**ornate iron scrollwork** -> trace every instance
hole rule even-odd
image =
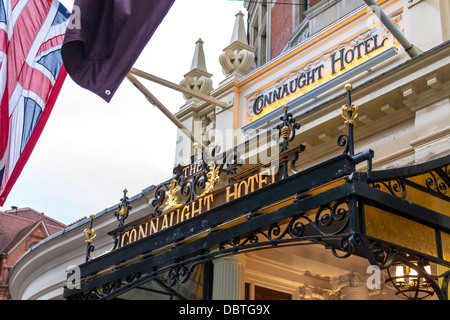
[[[162,183],[164,184],[159,185],[155,191],[155,196],[153,200],[152,199],[151,204],[154,208],[154,216],[158,216],[162,214],[163,210],[162,206],[163,206],[166,200],[166,193],[169,189],[166,185],[166,184]]]
[[[111,294],[115,292],[124,286],[126,286],[141,278],[141,273],[135,273],[137,274],[127,276],[123,279],[115,280],[111,282],[105,283],[100,287],[89,290],[85,292],[79,293],[69,298],[72,300],[98,300],[106,298]]]
[[[296,241],[311,241],[315,243],[321,243],[328,248],[333,248],[321,240],[325,239],[342,237],[341,245],[335,249],[347,252],[346,254],[339,256],[334,249],[333,253],[338,257],[347,257],[352,254],[356,243],[356,239],[352,238],[345,233],[348,226],[348,201],[344,199],[319,208],[312,218],[302,213],[291,218],[287,223],[280,224],[281,222],[272,224],[266,228],[261,229],[253,232],[244,237],[236,237],[220,244],[219,251],[231,250],[237,252],[258,246],[259,247],[269,246],[270,247],[277,246],[281,244]]]
[[[158,186],[155,192],[155,196],[151,203],[154,208],[154,216],[159,216],[163,213],[193,201],[197,198],[212,192],[220,177],[221,171],[229,175],[235,175],[237,168],[243,164],[236,149],[231,152],[224,153],[221,157],[216,158],[215,153],[220,149],[217,147],[213,148],[209,157],[205,157],[208,162],[202,157],[196,162],[184,167],[179,165],[173,169],[174,176],[169,183],[164,183]]]
[[[279,119],[283,122],[275,128],[279,130],[279,136],[283,139],[280,144],[282,147],[281,153],[289,149],[289,142],[293,141],[296,135],[296,130],[300,129],[301,126],[300,123],[297,123],[292,114],[287,111],[288,110],[288,106],[286,106],[282,109],[284,109],[284,115]]]
[[[407,191],[410,187],[444,199],[450,200],[450,198],[448,194],[450,189],[450,180],[447,175],[449,170],[447,166],[442,168],[436,168],[427,172],[420,173],[422,176],[420,180],[415,180],[406,175],[388,179],[371,181],[371,186],[377,189],[391,193],[391,194],[400,198],[405,199],[407,195]]]
[[[401,178],[394,178],[396,179],[392,179],[385,181],[381,181],[373,182],[372,185],[375,188],[381,190],[381,186],[384,186],[391,194],[400,198],[405,199],[406,195],[405,179]]]
[[[121,201],[117,208],[117,210],[114,214],[119,222],[119,227],[124,225],[125,219],[127,218],[132,207],[130,204],[129,199],[127,196],[128,189],[124,189],[123,192],[123,197],[119,200]]]
[[[162,279],[164,282],[168,287],[172,287],[176,285],[177,284],[184,283],[189,280],[190,277],[194,269],[197,265],[195,264],[190,267],[185,266],[187,265],[180,263],[182,264],[177,264],[170,268],[169,273],[168,271],[167,277],[163,277]]]
[[[445,177],[442,173],[446,173],[448,179],[448,174],[450,169],[447,169],[447,165],[444,169],[445,170],[439,169],[437,169],[436,172],[432,171],[427,173],[429,176],[425,181],[426,187],[430,190],[442,195],[447,195],[448,190],[449,186],[446,182]]]
[[[356,124],[356,120],[358,113],[358,107],[353,104],[352,105],[351,92],[353,88],[351,84],[346,84],[345,89],[347,92],[347,104],[344,104],[341,109],[342,113],[342,117],[345,119],[345,123],[348,127],[348,134],[343,133],[338,137],[337,142],[338,146],[345,147],[344,152],[346,154],[354,155],[354,143],[353,128]]]

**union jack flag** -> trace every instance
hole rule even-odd
[[[0,0],[0,149],[0,207],[4,204],[6,198],[28,159],[47,121],[65,78],[66,73],[61,56],[61,48],[70,14],[58,0]]]

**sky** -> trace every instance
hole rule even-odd
[[[74,83],[68,75],[51,115],[35,148],[1,210],[10,210],[12,206],[31,208],[65,224],[69,224],[118,204],[126,187],[130,198],[149,186],[158,184],[172,177],[175,156],[176,126],[145,99],[143,95],[125,78],[110,103]],[[225,78],[218,59],[225,47],[229,45],[235,21],[235,16],[239,11],[246,12],[242,1],[218,0],[177,0],[141,54],[134,67],[178,84],[190,69],[195,48],[195,43],[200,37],[203,41],[207,71],[213,74],[213,89]],[[139,78],[152,94],[166,106],[172,113],[176,113],[185,101],[181,93],[143,79]],[[71,11],[74,0],[60,0]]]

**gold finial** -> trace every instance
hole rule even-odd
[[[126,189],[124,189],[123,192],[125,194],[129,191]]]
[[[91,218],[93,220],[95,217],[94,213],[93,215],[92,213],[90,216],[90,220]]]
[[[353,87],[352,84],[346,84],[345,86],[345,90],[348,91],[352,91]]]
[[[286,104],[283,108],[283,109],[287,111],[289,108]]]

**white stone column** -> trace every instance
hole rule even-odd
[[[245,300],[245,281],[244,277],[245,269],[245,256],[240,254],[241,255],[233,255],[215,260],[213,262],[214,267],[213,286],[212,300]]]

